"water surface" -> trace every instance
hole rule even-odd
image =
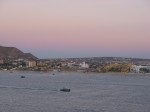
[[[150,75],[144,75],[130,74],[126,75],[122,74],[105,74],[83,73],[73,73],[65,72],[55,73],[55,75],[52,75],[53,73],[26,72],[17,72],[12,73],[6,72],[0,72],[0,112],[150,112]],[[70,88],[71,92],[67,93],[59,91],[62,87]],[[26,78],[19,78],[23,75]]]

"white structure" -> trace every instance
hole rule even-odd
[[[80,67],[83,68],[89,68],[89,65],[84,62],[82,63],[80,63]]]
[[[140,69],[143,68],[150,70],[150,66],[143,66],[139,65],[141,66],[133,65],[132,65],[130,69],[130,72],[135,73],[140,73]]]
[[[74,67],[72,66],[76,63],[74,62],[71,62],[67,63],[68,68],[69,67]]]

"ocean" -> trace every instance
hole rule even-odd
[[[103,74],[93,73],[57,72],[55,72],[53,76],[53,72],[45,73],[36,72],[28,71],[14,71],[12,74],[8,71],[1,71],[0,74],[0,112],[150,112],[150,74],[130,74],[108,73]],[[63,88],[68,88],[72,90],[69,92],[64,92],[59,90]],[[25,76],[25,78],[21,78],[21,76]]]

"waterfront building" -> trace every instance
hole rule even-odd
[[[76,62],[74,62],[69,62],[68,61],[67,66],[71,68],[71,66],[72,68],[75,63]]]
[[[89,68],[89,65],[84,62],[82,63],[80,63],[80,67],[83,68]]]
[[[150,66],[146,66],[138,65],[140,66],[136,65],[132,65],[130,69],[130,72],[133,73],[147,72],[150,72]]]
[[[29,60],[27,61],[26,62],[26,66],[30,68],[31,67],[35,67],[37,64],[37,62],[33,60]]]

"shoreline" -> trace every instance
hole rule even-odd
[[[24,72],[29,73],[27,72],[31,73],[29,72],[42,73],[40,74],[45,73],[73,73],[88,74],[92,74],[103,75],[101,74],[105,75],[103,74],[107,75],[105,74],[110,75],[125,75],[123,76],[127,75],[125,76],[130,75],[142,75],[142,76],[146,75],[150,75],[150,73],[130,73],[116,72],[106,72],[104,73],[100,72],[102,73],[96,72],[86,72],[72,71],[39,71],[25,70],[0,70],[0,74],[2,72],[7,72],[11,73],[18,72]]]

